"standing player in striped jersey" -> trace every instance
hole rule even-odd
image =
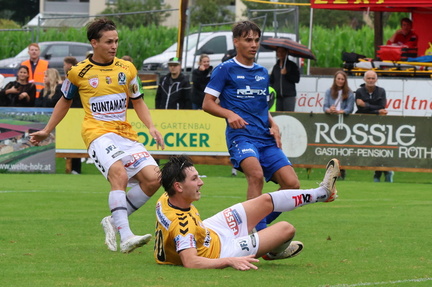
[[[135,67],[131,62],[120,59],[116,57],[119,39],[115,24],[111,20],[100,18],[90,23],[87,28],[87,36],[93,48],[93,55],[70,69],[62,87],[63,96],[58,102],[49,121],[43,130],[31,134],[31,142],[36,145],[47,137],[65,116],[71,106],[74,97],[80,96],[85,113],[84,121],[82,123],[82,137],[88,149],[89,156],[93,159],[96,166],[110,183],[111,189],[108,199],[111,215],[104,218],[101,223],[106,234],[105,242],[110,250],[117,251],[116,233],[120,233],[120,250],[124,253],[128,253],[145,244],[151,239],[151,235],[137,236],[130,230],[128,216],[147,202],[160,186],[158,178],[159,168],[156,162],[143,145],[138,140],[137,134],[126,119],[126,112],[129,100],[132,100],[133,106],[140,120],[145,124],[158,147],[164,148],[163,137],[153,124],[147,105],[143,102],[143,90]],[[128,184],[133,187],[126,194]]]

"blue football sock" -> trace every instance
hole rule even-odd
[[[275,220],[281,213],[282,212],[273,212],[269,214],[266,218],[266,223],[269,224]]]
[[[266,228],[267,226],[266,222],[266,218],[262,219],[256,226],[255,228],[258,232],[259,231]]]

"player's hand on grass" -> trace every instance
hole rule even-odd
[[[30,143],[36,146],[42,141],[46,139],[49,136],[49,132],[48,132],[44,130],[41,130],[30,134]]]
[[[248,255],[250,256],[239,257],[235,257],[231,258],[231,262],[230,266],[235,269],[238,270],[243,271],[253,269],[258,269],[258,267],[251,263],[258,262],[260,261],[256,258],[255,259],[255,255]]]

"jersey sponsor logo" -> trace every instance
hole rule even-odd
[[[211,238],[210,233],[206,228],[206,235],[204,239],[203,245],[206,247],[210,247],[211,243]]]
[[[97,113],[108,112],[112,112],[123,111],[126,107],[126,99],[119,99],[117,100],[110,100],[99,102],[97,102],[91,103],[91,108],[92,112]]]
[[[245,250],[248,251],[250,250],[248,246],[248,242],[246,240],[243,240],[239,241],[239,243],[241,250]]]
[[[82,78],[83,76],[84,78],[85,74],[94,66],[91,64],[89,64],[83,68],[79,73],[78,76]]]
[[[225,218],[226,222],[228,226],[233,232],[234,235],[238,235],[239,231],[238,223],[236,220],[236,216],[234,216],[233,212],[234,211],[230,208],[223,210],[223,214]]]
[[[91,87],[95,88],[97,87],[99,83],[98,78],[99,77],[95,76],[93,77],[92,77],[88,79],[90,86],[93,86]]]
[[[77,94],[78,88],[69,81],[70,80],[66,78],[62,85],[61,90],[64,96],[68,99],[73,99]]]
[[[255,78],[256,82],[257,81],[265,80],[265,77],[256,75]]]
[[[106,80],[106,84],[111,84],[112,82],[112,80],[108,75],[105,80]]]
[[[125,153],[123,151],[119,151],[115,153],[112,155],[112,159],[113,157],[114,159],[118,157],[119,157]]]
[[[236,220],[238,224],[241,224],[242,222],[241,218],[236,209],[235,209],[231,211],[233,212],[232,213]]]
[[[246,154],[251,153],[255,154],[255,151],[253,149],[249,148],[247,149],[243,149],[241,150],[242,154]]]
[[[131,87],[131,91],[134,95],[135,94],[138,92],[138,86],[136,83],[132,85]]]
[[[151,155],[147,152],[139,152],[141,153],[136,153],[131,155],[132,157],[132,159],[124,165],[126,168],[132,166],[132,165],[135,167],[139,165],[142,161],[147,160],[150,156]]]
[[[292,197],[295,201],[295,207],[299,206],[300,204],[307,203],[311,202],[311,194],[299,194],[301,195],[293,196]]]
[[[122,72],[121,71],[118,75],[118,84],[121,85],[125,85],[126,83],[126,75]]]
[[[192,248],[197,248],[197,245],[193,234],[192,234],[189,233],[184,236],[180,235],[177,235],[174,239],[175,244],[176,246],[176,250],[177,252],[185,249]]]
[[[256,94],[257,95],[266,95],[267,90],[265,89],[251,89],[250,86],[246,86],[246,88],[244,89],[237,89],[237,95],[239,95],[239,97],[250,98],[254,98]]]
[[[157,219],[161,226],[167,230],[168,230],[171,223],[171,221],[166,217],[162,211],[162,206],[161,202],[158,202],[156,205],[156,213]]]
[[[124,70],[128,70],[128,67],[119,61],[117,61],[115,62],[115,66],[117,66],[123,68]]]
[[[256,240],[255,233],[251,233],[253,234],[250,234],[250,237],[252,245],[254,248],[257,246]]]

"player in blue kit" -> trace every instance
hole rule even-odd
[[[255,57],[258,51],[261,34],[260,28],[254,23],[250,21],[243,21],[237,23],[233,28],[233,40],[237,53],[235,57],[218,65],[213,71],[210,81],[205,90],[206,95],[203,104],[203,110],[217,117],[225,118],[227,123],[226,134],[226,142],[233,166],[244,173],[248,182],[247,199],[255,198],[261,195],[264,182],[263,177],[267,182],[271,180],[279,184],[281,189],[296,189],[300,187],[298,178],[289,160],[281,149],[282,145],[279,129],[268,110],[267,98],[269,85],[269,77],[267,69],[255,63]],[[266,227],[265,219],[257,226],[258,230]],[[271,222],[278,214],[271,214],[271,218],[267,218],[267,223]]]

